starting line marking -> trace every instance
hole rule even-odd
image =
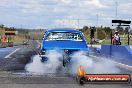
[[[19,50],[21,49],[19,48],[18,48],[9,54],[4,57],[7,58],[11,58],[11,54],[12,55],[18,51]]]

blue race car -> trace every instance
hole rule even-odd
[[[87,46],[87,44],[83,35],[82,32],[79,31],[79,30],[67,28],[68,29],[64,28],[61,28],[63,29],[52,29],[47,31],[44,36],[41,47],[41,57],[42,57],[41,61],[44,62],[48,60],[48,59],[45,54],[48,50],[53,50],[55,49],[60,50],[64,52],[63,62],[63,66],[65,66],[69,61],[70,63],[70,59],[69,56],[75,52],[82,51],[86,51],[88,54],[89,50]]]

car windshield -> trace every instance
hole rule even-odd
[[[82,36],[78,33],[74,33],[66,32],[62,33],[56,32],[53,32],[49,33],[46,37],[46,41],[55,40],[65,40],[78,41],[83,41]]]

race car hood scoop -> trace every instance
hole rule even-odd
[[[46,49],[88,49],[87,45],[85,41],[44,41],[43,43],[43,47],[41,48]]]

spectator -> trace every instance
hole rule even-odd
[[[112,43],[114,46],[116,41],[114,35],[112,35]]]
[[[2,36],[0,34],[0,44],[2,41]]]
[[[121,45],[120,38],[120,36],[117,30],[113,36],[113,40],[112,38],[113,44],[114,45]]]

